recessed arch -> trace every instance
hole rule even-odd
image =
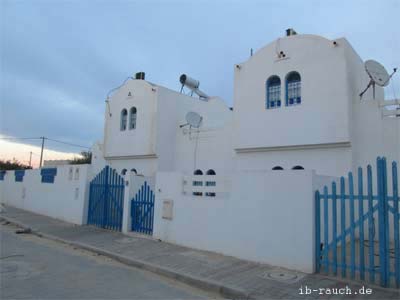
[[[137,112],[137,111],[136,107],[132,107],[130,108],[129,119],[129,129],[131,130],[136,128]]]
[[[125,131],[126,130],[127,122],[127,116],[128,114],[126,109],[122,109],[120,119],[120,129],[121,131]]]
[[[213,187],[217,186],[216,185],[216,181],[214,180],[207,180],[206,182],[206,186]],[[216,174],[216,173],[213,169],[209,169],[206,173],[206,175],[213,176],[217,175]],[[216,195],[216,193],[214,192],[206,192],[205,195],[209,197],[215,197]]]
[[[198,170],[195,170],[193,174],[196,175],[203,175],[203,173],[200,169],[196,169]]]
[[[135,174],[137,174],[137,170],[134,168],[133,167],[130,171]]]
[[[201,180],[193,180],[192,182],[192,186],[196,187],[199,186],[203,186],[203,181]],[[202,192],[198,191],[193,191],[192,194],[194,196],[202,196],[203,194]],[[200,169],[196,169],[193,174],[196,175],[203,175],[203,173]]]
[[[284,170],[284,168],[280,166],[276,166],[271,169],[273,170]]]
[[[124,168],[123,170],[122,168],[121,175],[126,175],[127,171],[128,170]]]
[[[293,167],[292,170],[304,170],[304,167],[299,165],[297,165]]]
[[[206,175],[216,175],[216,173],[213,169],[209,169],[206,173]]]

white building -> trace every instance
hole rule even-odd
[[[400,161],[400,119],[394,110],[387,110],[383,105],[390,103],[399,106],[398,101],[385,102],[383,87],[376,86],[374,99],[372,89],[368,90],[361,99],[359,95],[370,82],[363,62],[344,38],[329,40],[315,35],[291,35],[278,39],[258,51],[245,62],[235,65],[234,104],[233,110],[219,97],[195,98],[140,79],[129,79],[106,100],[104,140],[93,146],[92,166],[71,165],[23,171],[0,172],[0,201],[21,208],[78,224],[89,224],[109,229],[148,234],[160,240],[305,272],[315,272],[322,240],[317,240],[317,216],[322,220],[317,191],[353,171],[359,166],[374,165],[373,181],[368,188],[376,184],[378,176],[374,163],[377,156],[386,156],[388,161]],[[202,117],[200,128],[187,125],[186,115],[193,111]],[[355,223],[350,219],[349,202],[339,209],[347,219],[343,222],[347,231]],[[391,187],[390,169],[387,179],[382,171],[378,180],[386,180],[388,193],[394,198],[396,182]],[[360,206],[363,215],[370,206],[357,204],[352,209],[365,226],[368,218],[360,218]],[[379,221],[394,227],[394,208],[384,213],[389,222]],[[380,232],[377,221],[374,226],[366,226],[365,230]],[[372,193],[376,205],[380,191],[374,186]],[[368,187],[365,183],[355,188],[358,193]],[[328,217],[323,225],[327,229],[333,217]],[[378,217],[378,212],[374,207],[369,216]],[[349,191],[352,180],[350,176],[345,185]]]
[[[315,35],[291,35],[277,39],[258,51],[246,61],[235,65],[234,98],[233,112],[219,97],[211,97],[205,101],[141,80],[129,80],[106,101],[104,142],[94,147],[94,163],[96,172],[106,164],[125,174],[125,170],[153,177],[157,171],[180,171],[190,175],[196,170],[201,170],[204,174],[209,170],[213,170],[218,174],[225,174],[237,170],[262,170],[302,168],[315,170],[318,174],[340,176],[359,166],[368,164],[381,154],[390,159],[400,159],[400,118],[383,117],[384,92],[382,87],[376,86],[374,100],[371,89],[360,99],[359,93],[368,85],[369,79],[364,67],[364,63],[345,38],[331,40]],[[179,126],[186,123],[185,116],[190,111],[196,112],[204,118],[199,129]]]

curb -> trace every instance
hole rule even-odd
[[[25,229],[31,229],[31,234],[78,248],[100,254],[113,259],[127,265],[141,269],[179,281],[204,290],[214,292],[231,299],[253,299],[249,292],[227,285],[224,285],[204,279],[191,275],[179,273],[169,268],[138,260],[122,255],[111,252],[103,249],[78,242],[63,239],[53,235],[41,232],[13,218],[0,215],[0,219],[4,220]]]

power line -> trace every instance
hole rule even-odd
[[[51,141],[60,143],[71,146],[88,149],[91,149],[91,147],[85,146],[67,142],[62,141],[50,138],[44,137],[0,137],[0,139],[5,140],[42,140],[43,138]]]
[[[80,145],[67,142],[57,140],[49,138],[45,138],[45,139],[56,142],[72,146],[81,148],[92,149],[89,147]]]
[[[7,140],[28,140],[37,139],[41,139],[41,137],[0,137],[0,139]]]

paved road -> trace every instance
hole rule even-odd
[[[46,299],[161,299],[194,299],[215,298],[215,296],[168,279],[141,270],[126,266],[102,256],[80,250],[58,243],[34,236],[30,234],[15,234],[16,227],[9,225],[0,227],[1,238],[0,267],[0,299],[20,298],[29,299],[35,298]]]

